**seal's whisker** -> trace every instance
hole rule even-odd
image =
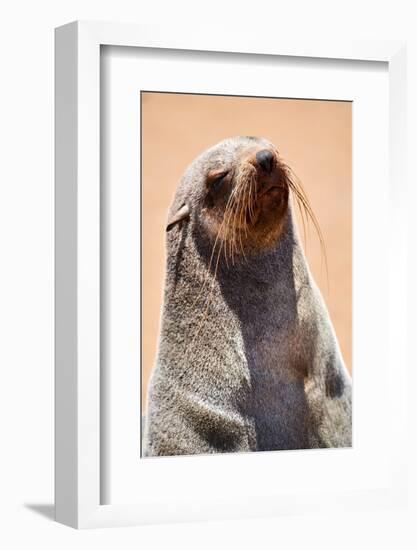
[[[252,177],[246,185],[243,218],[245,231],[245,235],[247,238],[249,231],[248,216],[251,216],[250,211],[251,200],[252,182]],[[248,264],[248,261],[242,244],[242,253],[246,262]]]
[[[302,223],[303,231],[304,246],[307,251],[307,240],[306,223],[308,223],[308,216],[306,221],[306,213],[302,203],[299,197],[298,196],[297,191],[290,186],[290,187],[293,191],[295,196],[295,201],[297,205],[300,215]]]
[[[319,224],[311,207],[306,196],[297,188],[294,187],[292,188],[296,195],[299,201],[302,205],[306,214],[311,220],[318,234],[320,240],[324,245],[324,241]]]
[[[235,221],[237,209],[237,203],[235,199],[233,206],[233,211],[231,212],[230,221],[230,232],[231,236],[230,241],[230,248],[231,260],[233,266],[234,264],[234,260],[236,249],[236,238]]]
[[[249,205],[249,214],[251,223],[253,223],[254,219],[254,188],[256,188],[256,183],[255,185],[253,179],[251,179],[250,182],[250,186]]]
[[[232,192],[224,213],[224,220],[227,220],[226,227],[226,234],[224,238],[227,242],[227,245],[225,247],[225,253],[227,257],[227,247],[229,250],[229,258],[233,264],[234,263],[235,233],[233,229],[233,221],[235,216],[236,202],[236,198],[238,195],[239,189],[237,185]]]
[[[193,308],[197,303],[206,286],[208,279],[208,275],[211,271],[211,267],[215,252],[216,247],[226,222],[226,213],[228,209],[233,198],[233,191],[227,201],[225,209],[225,213],[221,224],[216,236],[215,241],[213,245],[206,276],[203,282],[200,290],[195,300],[192,305]],[[227,266],[228,267],[226,250],[225,253],[225,258]],[[219,252],[220,253],[222,247],[220,245]],[[227,231],[227,224],[226,229]]]
[[[252,188],[253,187],[252,206],[252,217],[253,215],[252,222],[256,221],[255,220],[255,208],[258,198],[258,191],[256,181],[254,178],[251,183]]]
[[[252,172],[252,176],[250,180],[250,214],[251,220],[253,223],[254,219],[254,209],[257,199],[257,185],[256,176],[254,172]]]
[[[248,189],[247,184],[243,189],[240,196],[239,205],[239,236],[241,252],[244,258],[247,263],[247,259],[245,255],[244,250],[242,238],[242,226],[245,232],[245,236],[247,237],[247,225],[245,217],[246,215],[245,206],[246,200],[246,196]]]
[[[227,267],[229,267],[228,262],[228,256],[231,260],[230,249],[229,235],[230,231],[230,221],[233,209],[233,205],[235,196],[236,189],[233,189],[231,193],[227,202],[223,216],[223,221],[222,225],[225,224],[225,230],[224,235],[222,235],[223,240],[226,241],[226,245],[224,249],[225,256]],[[228,248],[229,250],[229,257],[228,254]]]
[[[303,208],[307,220],[310,219],[316,231],[320,244],[322,254],[322,258],[324,258],[325,267],[327,283],[327,287],[329,287],[329,282],[328,267],[326,247],[324,238],[318,221],[311,206],[306,193],[299,179],[287,165],[282,165],[285,171],[287,183],[294,194],[300,209]],[[303,224],[304,226],[304,219]]]
[[[238,182],[235,189],[236,191],[234,203],[234,207],[233,216],[231,220],[231,232],[232,236],[231,240],[232,256],[232,264],[235,265],[235,257],[238,253],[237,242],[237,223],[240,210],[241,190],[242,182]]]
[[[231,230],[230,226],[231,218],[233,210],[232,203],[226,210],[224,214],[224,219],[226,222],[225,229],[225,233],[223,239],[225,242],[224,251],[226,262],[227,267],[229,268],[229,260],[231,263],[232,259],[230,237]]]
[[[244,196],[242,212],[244,229],[245,229],[245,235],[247,238],[248,232],[248,226],[247,219],[249,206],[250,196],[250,188],[251,178],[246,185],[244,191]]]
[[[232,232],[233,254],[233,266],[235,261],[235,256],[237,253],[237,223],[240,212],[241,190],[243,183],[239,178],[236,185],[236,192],[234,204],[234,210],[232,222],[231,226],[232,228]]]
[[[236,206],[233,217],[232,224],[233,237],[232,241],[233,245],[233,256],[238,253],[237,244],[237,240],[239,236],[240,248],[242,255],[246,258],[242,238],[242,233],[244,230],[246,238],[248,235],[248,226],[247,217],[250,209],[252,181],[256,178],[256,169],[251,163],[246,163],[241,166],[236,178],[236,188],[237,193]]]
[[[233,251],[234,241],[233,220],[235,208],[235,198],[234,196],[230,207],[227,218],[227,235],[226,250],[228,250],[229,258],[232,265],[233,265]]]
[[[230,220],[232,213],[234,198],[235,188],[230,195],[229,199],[227,203],[223,216],[223,223],[225,223],[225,233],[223,236],[223,240],[226,241],[226,245],[224,247],[224,251],[227,268],[228,266],[229,268],[228,259],[231,260],[230,253],[228,257],[228,245],[230,229]],[[229,253],[230,251],[230,244],[229,246]]]

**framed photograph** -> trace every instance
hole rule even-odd
[[[402,168],[405,145],[405,45],[399,42],[287,43],[265,36],[250,40],[240,32],[215,37],[206,29],[189,35],[162,28],[119,24],[76,22],[56,29],[56,520],[77,528],[189,520],[248,517],[327,510],[399,505],[405,499],[404,444],[406,368],[405,355],[405,297],[396,290],[405,286],[405,182]]]

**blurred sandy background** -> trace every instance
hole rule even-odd
[[[227,137],[235,135],[251,135],[262,136],[272,141],[302,182],[321,227],[326,242],[329,281],[327,285],[326,273],[318,239],[312,226],[307,232],[307,255],[310,267],[327,304],[347,367],[351,371],[351,180],[351,102],[252,98],[144,92],[141,94],[142,124],[142,340],[142,408],[145,404],[148,379],[155,359],[165,266],[165,230],[166,214],[180,176],[196,155],[206,148]],[[301,223],[299,219],[300,236],[302,236]]]

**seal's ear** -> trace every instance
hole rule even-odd
[[[166,229],[167,232],[171,230],[175,225],[185,219],[188,219],[190,215],[190,209],[188,205],[189,204],[184,204],[179,210],[170,217],[167,224]]]

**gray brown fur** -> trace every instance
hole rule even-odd
[[[189,205],[190,217],[175,225],[167,234],[167,267],[158,354],[149,385],[144,442],[144,456],[157,456],[205,453],[260,451],[351,446],[351,380],[343,362],[334,331],[325,304],[309,270],[294,223],[290,200],[281,235],[273,245],[249,254],[246,260],[241,258],[232,265],[220,260],[216,274],[210,266],[213,243],[206,235],[202,215],[202,200],[207,172],[215,166],[234,165],[237,154],[254,143],[261,147],[271,145],[265,140],[239,137],[226,140],[203,153],[190,165],[179,184],[170,212],[169,219],[185,204]]]

